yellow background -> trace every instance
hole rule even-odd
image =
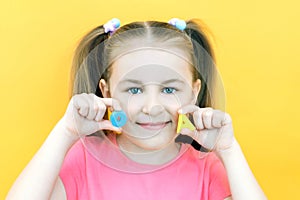
[[[226,106],[234,121],[235,134],[242,146],[250,166],[269,199],[300,199],[300,155],[299,109],[300,95],[299,91],[300,79],[300,57],[299,52],[300,42],[299,9],[300,3],[295,0],[278,1],[270,0],[254,0],[250,1],[230,0],[186,0],[182,1],[154,0],[144,2],[140,0],[126,1],[117,0],[111,1],[88,0],[84,1],[67,0],[63,1],[17,0],[13,1],[2,1],[0,7],[0,46],[0,77],[0,107],[1,111],[0,166],[0,200],[4,198],[12,183],[43,142],[57,121],[62,117],[68,102],[69,73],[72,54],[77,41],[86,32],[113,17],[119,17],[123,24],[138,20],[161,20],[166,21],[173,17],[185,18],[202,18],[212,30],[216,38],[216,53],[219,67],[226,91],[227,99]]]

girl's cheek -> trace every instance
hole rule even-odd
[[[160,98],[163,105],[162,105],[167,113],[169,113],[172,117],[176,119],[178,114],[177,112],[182,106],[182,102],[181,102],[179,97],[178,96],[174,94],[168,95],[163,94]]]
[[[133,120],[134,120],[135,117],[138,116],[139,112],[143,111],[142,110],[143,104],[143,98],[141,96],[137,96],[131,95],[132,96],[128,96],[126,99],[125,111],[129,116],[130,119]]]
[[[162,101],[167,109],[168,107],[168,110],[174,110],[172,111],[177,112],[177,110],[181,108],[182,106],[186,104],[186,101],[184,95],[178,94],[167,94],[169,95],[164,94],[162,95],[161,96],[161,103]]]

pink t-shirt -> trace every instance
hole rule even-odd
[[[114,169],[96,159],[84,145],[79,141],[70,149],[65,159],[60,172],[60,178],[62,179],[66,192],[68,200],[82,199],[83,200],[170,200],[181,200],[185,199],[192,200],[222,200],[231,195],[228,182],[226,172],[222,164],[215,154],[211,153],[203,158],[199,158],[199,152],[189,147],[184,153],[169,164],[157,170],[145,173],[134,173],[126,172]],[[127,159],[120,151],[118,156],[117,154],[108,155],[115,157],[121,156],[124,162],[134,162]],[[102,152],[111,152],[110,146],[104,144],[101,148]]]

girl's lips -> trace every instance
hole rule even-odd
[[[154,123],[137,123],[138,125],[145,129],[152,130],[159,130],[165,127],[170,121],[166,122]]]

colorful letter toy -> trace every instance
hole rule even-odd
[[[125,125],[127,121],[127,119],[126,115],[124,111],[115,111],[111,112],[109,108],[108,110],[108,117],[111,122],[113,126],[117,127],[121,127]]]
[[[178,121],[177,129],[177,133],[179,133],[180,132],[182,128],[187,128],[191,130],[192,131],[194,131],[196,129],[194,125],[191,122],[186,115],[182,114],[179,114]]]

